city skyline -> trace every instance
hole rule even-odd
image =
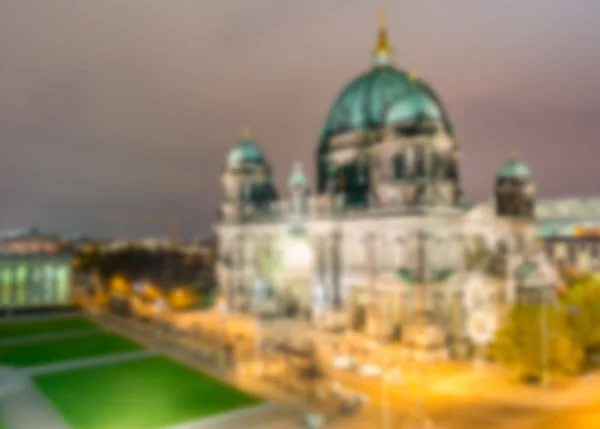
[[[531,168],[541,196],[594,194],[599,183],[594,162],[599,155],[600,111],[600,59],[594,50],[600,43],[595,26],[600,14],[600,5],[590,0],[569,5],[563,1],[531,1],[526,6],[514,1],[480,3],[469,0],[453,2],[453,7],[385,2],[379,5],[355,1],[285,3],[268,0],[241,1],[232,6],[221,2],[106,2],[82,5],[54,0],[41,4],[31,1],[0,5],[0,54],[4,61],[0,84],[0,196],[4,202],[0,230],[38,225],[43,229],[101,234],[148,232],[157,228],[110,224],[99,219],[117,212],[134,215],[181,216],[185,233],[208,233],[216,215],[220,192],[218,178],[226,155],[240,137],[242,127],[249,126],[273,167],[280,194],[286,194],[285,182],[295,160],[301,160],[314,186],[314,154],[320,127],[338,92],[352,79],[370,68],[370,55],[375,42],[378,5],[387,7],[390,39],[399,68],[413,71],[434,86],[456,124],[462,149],[461,173],[466,200],[489,199],[496,171],[514,149]]]

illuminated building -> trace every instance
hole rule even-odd
[[[556,264],[576,266],[582,269],[596,272],[600,272],[600,198],[590,197],[586,198],[570,198],[541,200],[536,209],[536,217],[538,221],[539,236],[544,241],[545,251]]]
[[[47,306],[51,307],[67,305],[71,304],[71,255],[63,254],[22,254],[8,254],[0,255],[0,309],[15,309],[40,306]]]
[[[494,204],[467,205],[461,202],[459,147],[455,127],[439,97],[425,81],[396,67],[382,21],[371,69],[350,82],[339,94],[320,133],[316,151],[317,178],[313,193],[300,165],[295,166],[288,181],[289,198],[280,198],[271,178],[271,167],[262,151],[247,133],[228,155],[221,179],[223,195],[220,221],[215,227],[219,243],[217,279],[229,311],[310,319],[335,329],[350,330],[388,341],[397,341],[416,352],[426,352],[439,357],[462,351],[469,340],[467,326],[474,317],[493,318],[500,327],[510,303],[532,291],[553,289],[558,280],[556,270],[538,246],[534,184],[529,169],[513,154],[496,174]],[[483,298],[466,309],[467,290],[477,290]]]
[[[47,253],[55,253],[60,249],[64,242],[63,240],[58,237],[41,233],[40,231],[33,227],[31,230],[13,235],[0,240],[0,254],[23,254],[38,253],[42,254]]]

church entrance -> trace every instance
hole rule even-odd
[[[299,315],[300,309],[300,303],[298,297],[289,289],[283,293],[282,300],[282,308],[284,316],[288,318],[293,318]]]
[[[352,315],[351,322],[351,326],[354,331],[363,331],[366,327],[366,308],[364,304],[357,304],[353,310]]]

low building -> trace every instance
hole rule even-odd
[[[0,240],[0,254],[52,254],[58,252],[65,244],[63,239],[57,236],[47,234],[40,232],[37,228],[33,228],[27,231],[16,233],[5,237]]]
[[[44,306],[48,307],[67,306],[72,303],[72,275],[71,271],[72,255],[63,253],[8,253],[0,254],[0,310],[15,309],[24,309],[30,307]]]
[[[600,272],[600,198],[596,197],[579,198],[574,197],[570,198],[541,200],[536,208],[536,216],[538,223],[538,235],[544,243],[544,247],[548,255],[556,264],[576,267],[586,271]]]

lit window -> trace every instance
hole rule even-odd
[[[566,259],[567,257],[567,247],[565,243],[558,243],[554,244],[554,258],[559,259]]]

